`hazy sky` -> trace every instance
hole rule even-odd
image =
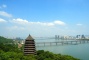
[[[15,37],[27,37],[30,33],[33,36],[39,37],[40,36],[44,37],[46,36],[63,35],[73,35],[82,34],[89,35],[89,26],[88,28],[89,24],[89,0],[0,0],[0,36]]]

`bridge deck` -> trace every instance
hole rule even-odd
[[[86,43],[89,43],[89,40],[78,40],[76,41],[64,41],[52,42],[37,42],[35,43],[37,47],[38,46],[47,46],[60,45],[74,45]]]

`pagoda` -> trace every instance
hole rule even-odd
[[[24,51],[24,55],[27,55],[32,54],[36,55],[36,54],[35,41],[34,40],[31,36],[30,34],[25,40]]]

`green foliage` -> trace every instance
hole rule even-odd
[[[37,51],[37,60],[80,60],[78,59],[68,55],[55,54],[54,54],[51,52],[42,50],[38,50],[40,51]]]
[[[10,51],[19,52],[21,51],[19,49],[18,51],[18,46],[14,44],[13,40],[12,39],[8,39],[0,36],[0,50],[2,50],[6,52]]]
[[[0,44],[0,50],[2,50],[6,52],[9,51],[16,51],[17,53],[18,49],[17,46],[13,44]]]
[[[34,55],[31,55],[25,56],[21,53],[11,52],[4,52],[6,53],[1,54],[3,53],[0,53],[0,59],[3,60],[31,60],[29,59],[33,60],[36,60]]]
[[[1,50],[0,51],[0,60],[80,60],[73,57],[66,55],[54,54],[50,52],[41,50],[37,51],[38,54],[36,55],[29,55],[25,56],[22,52],[16,53],[18,52],[5,52]],[[42,53],[41,54],[41,52],[42,52]]]

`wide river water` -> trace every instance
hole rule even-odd
[[[55,45],[55,46],[41,46],[39,47],[40,46],[36,47],[36,50],[45,50],[45,51],[49,51],[57,54],[59,54],[59,53],[64,55],[70,55],[76,58],[78,58],[82,60],[89,60],[89,43],[78,44],[78,45],[64,45],[62,46],[62,45],[59,45],[57,46]],[[55,41],[64,41],[64,40],[55,40],[55,39],[36,39],[35,42],[55,42]],[[70,40],[67,40],[67,41],[70,41]],[[66,40],[65,40],[66,41]]]

